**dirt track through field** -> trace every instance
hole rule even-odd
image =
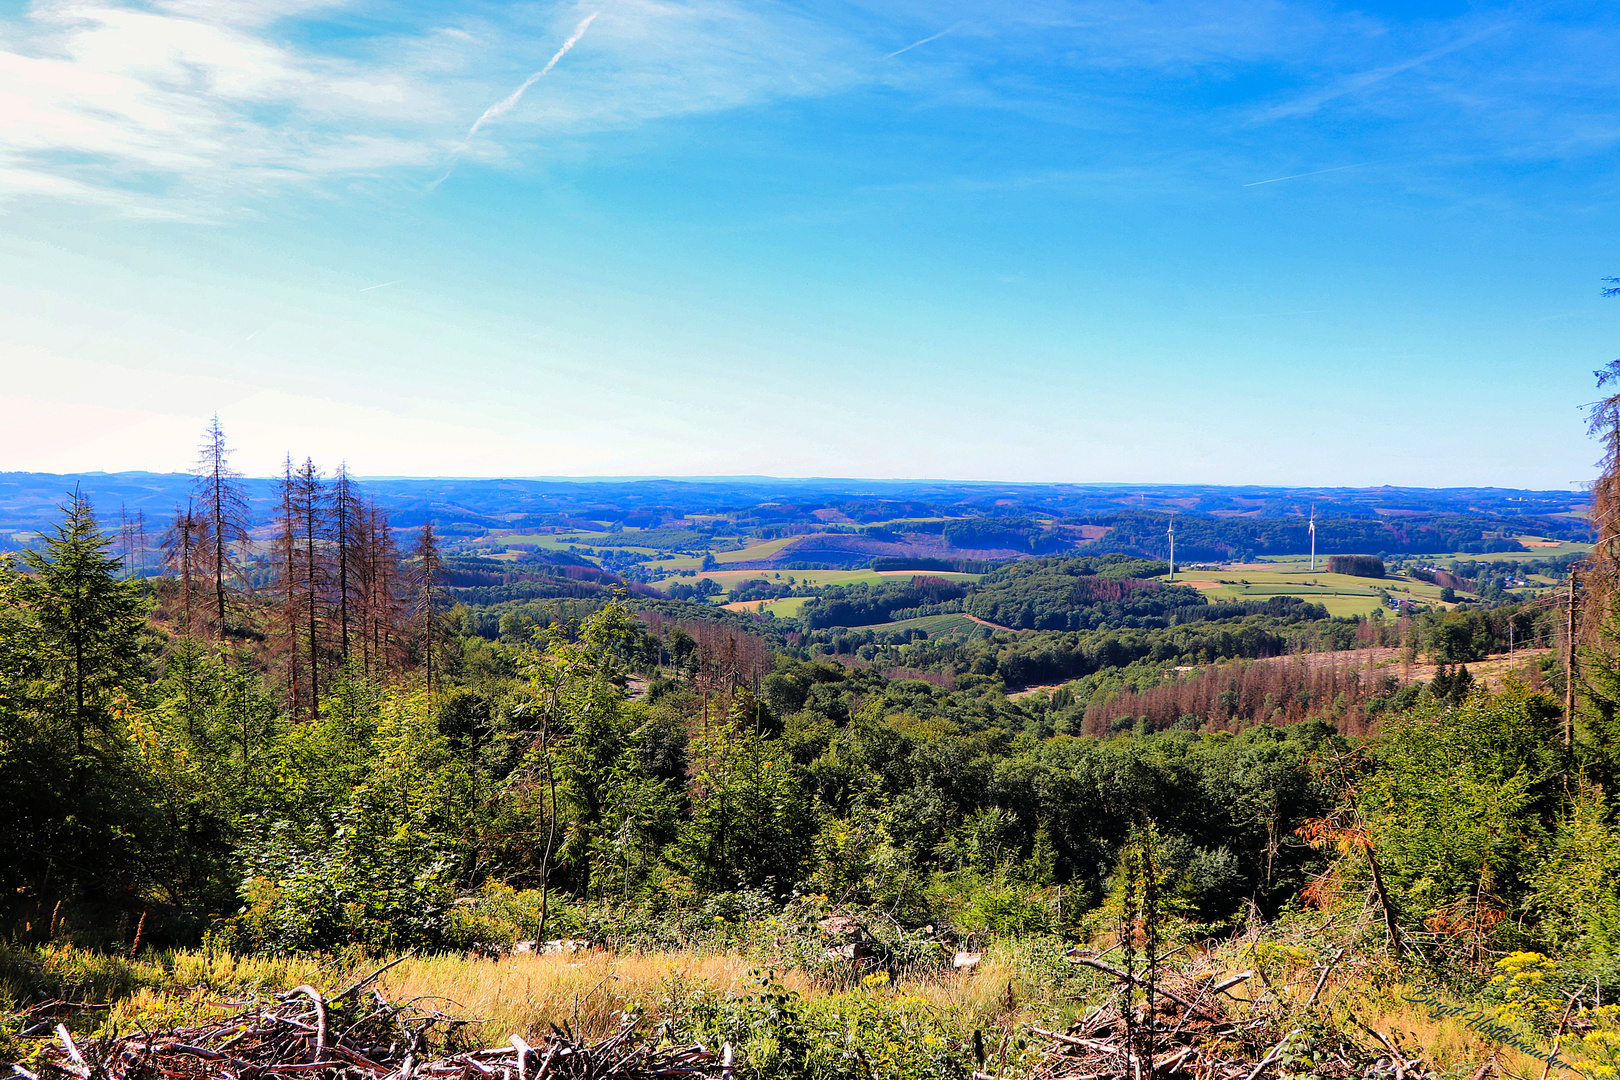
[[[1021,630],[998,624],[967,614],[963,613],[963,617],[976,624],[990,628],[1015,633],[1032,632],[1025,630]]]

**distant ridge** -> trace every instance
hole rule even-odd
[[[757,476],[647,477],[354,477],[359,489],[387,509],[396,524],[411,528],[428,521],[506,528],[545,520],[654,521],[694,514],[725,514],[756,528],[775,520],[858,523],[908,517],[1025,516],[1078,520],[1133,512],[1263,520],[1305,516],[1314,504],[1318,518],[1390,519],[1426,515],[1537,519],[1539,529],[1562,523],[1567,531],[1584,512],[1587,493],[1488,487],[1441,488],[1091,483],[1045,483],[930,479],[788,478]],[[77,487],[105,522],[142,512],[155,527],[184,505],[192,489],[189,474],[134,471],[66,473],[0,472],[0,542],[13,547],[58,518],[60,504]],[[276,502],[276,479],[250,476],[242,481],[254,520],[268,522]]]

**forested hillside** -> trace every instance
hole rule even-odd
[[[1620,835],[1605,797],[1619,778],[1608,608],[1590,603],[1576,712],[1565,713],[1560,631],[1568,612],[1539,595],[1514,598],[1501,576],[1454,577],[1497,596],[1341,618],[1298,596],[1224,602],[1169,577],[1168,564],[1123,553],[1028,557],[969,570],[917,568],[862,584],[811,585],[779,571],[737,579],[737,592],[800,602],[797,615],[767,616],[659,594],[572,545],[450,555],[432,524],[401,531],[364,486],[289,462],[270,521],[257,520],[221,455],[161,535],[162,566],[129,566],[127,534],[72,497],[38,543],[0,568],[0,892],[5,985],[70,998],[73,956],[326,957],[509,951],[516,943],[583,940],[624,957],[643,950],[727,950],[831,988],[828,1009],[872,1007],[885,1023],[934,1025],[881,1075],[966,1075],[986,1025],[1069,1023],[1053,969],[1069,946],[1116,949],[1150,919],[1164,940],[1336,988],[1334,1002],[1418,975],[1465,997],[1493,994],[1508,954],[1546,956],[1588,1032],[1607,1024],[1595,998],[1620,965]],[[671,1033],[732,1040],[757,1062],[776,1061],[791,1023],[825,1023],[773,989],[710,999],[652,987]],[[933,986],[953,954],[1003,956],[987,1012],[876,993],[879,985]],[[1305,1024],[1317,1002],[1282,994],[1270,1023]],[[1004,518],[952,533],[974,544],[1011,542]],[[19,1013],[0,1045],[23,1054],[32,1014]],[[876,1035],[849,1030],[851,1063],[877,1052]],[[818,1076],[805,1057],[757,1075]],[[1326,950],[1295,953],[1308,925]],[[713,539],[664,529],[660,544]],[[1601,1039],[1578,1051],[1601,1065]]]
[[[833,510],[835,519],[860,524],[957,516],[1081,518],[1146,510],[1198,517],[1307,518],[1313,507],[1324,519],[1484,515],[1533,523],[1516,532],[1539,532],[1539,521],[1581,512],[1587,500],[1583,493],[1505,489],[1301,488],[1177,485],[997,484],[867,480],[799,480],[764,478],[654,478],[580,481],[561,478],[450,479],[375,477],[366,479],[369,492],[399,523],[415,527],[430,519],[442,527],[456,521],[492,528],[514,524],[610,521],[629,527],[649,525],[684,515],[730,513],[750,529],[819,523]],[[81,490],[105,521],[123,510],[157,520],[190,495],[191,477],[185,474],[121,473],[50,474],[0,472],[0,525],[15,533],[51,522],[64,490]],[[258,514],[266,516],[278,500],[274,479],[243,478],[243,495]]]

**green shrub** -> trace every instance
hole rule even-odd
[[[778,984],[770,974],[757,974],[747,992],[720,996],[693,993],[678,985],[665,1004],[665,1034],[714,1046],[729,1042],[737,1053],[739,1076],[773,1080],[962,1080],[969,1074],[961,1048],[964,1033],[954,1031],[934,1006],[923,998],[891,993],[887,973],[878,972],[863,979],[859,989],[808,1001]]]

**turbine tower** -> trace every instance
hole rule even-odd
[[[1174,518],[1172,514],[1169,520],[1167,535],[1169,540],[1169,581],[1173,582],[1175,578],[1175,539]]]
[[[1314,504],[1311,510],[1311,516],[1308,530],[1310,537],[1310,548],[1311,572],[1315,573],[1316,567],[1316,531],[1314,521]]]

